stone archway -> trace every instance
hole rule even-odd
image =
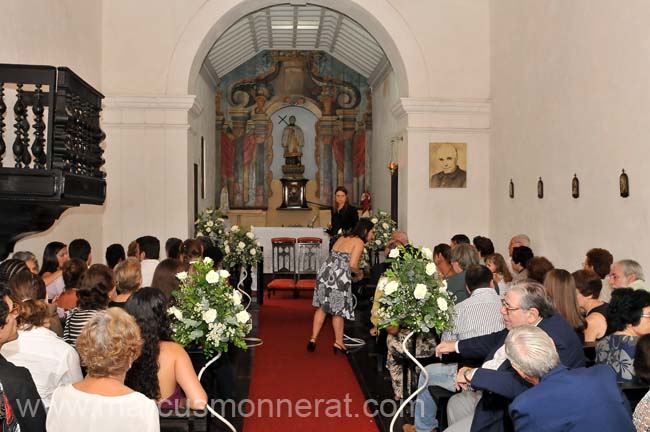
[[[418,43],[400,14],[386,2],[373,0],[310,0],[310,3],[338,11],[352,18],[365,28],[378,42],[388,58],[395,73],[401,97],[428,97],[430,92],[426,64]],[[283,4],[287,1],[269,0],[247,0],[237,1],[211,0],[206,2],[187,25],[172,54],[166,86],[166,94],[195,94],[196,81],[201,66],[211,46],[229,27],[243,17],[257,10],[278,4]]]

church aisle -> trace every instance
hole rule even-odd
[[[371,431],[376,432],[377,428],[374,419],[364,413],[365,398],[346,356],[332,353],[333,336],[331,320],[327,320],[319,338],[317,349],[313,354],[306,351],[306,345],[311,329],[313,310],[310,297],[302,293],[303,298],[295,299],[288,293],[278,293],[270,299],[266,299],[260,310],[259,335],[264,341],[264,345],[256,349],[249,393],[250,404],[243,411],[254,413],[244,420],[244,432],[293,431],[353,431],[358,432]]]

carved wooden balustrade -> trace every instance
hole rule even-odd
[[[48,229],[65,209],[82,204],[103,204],[106,191],[102,142],[106,136],[100,128],[100,118],[102,95],[68,68],[47,66],[0,64],[0,261],[11,252],[16,241],[28,234]]]

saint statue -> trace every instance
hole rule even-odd
[[[229,197],[228,190],[227,186],[223,186],[223,187],[220,194],[220,205],[219,210],[220,212],[223,216],[227,216],[228,213],[230,208],[229,207]]]
[[[289,125],[285,127],[282,136],[282,146],[284,149],[284,157],[301,157],[302,155],[301,149],[304,143],[304,137],[302,129],[299,126],[295,125],[295,116],[289,116]]]

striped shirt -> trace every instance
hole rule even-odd
[[[462,340],[470,338],[489,334],[500,331],[504,328],[503,319],[500,312],[502,305],[500,295],[492,288],[488,287],[486,288],[478,288],[473,291],[470,297],[456,305],[453,322],[454,326],[452,330],[444,332],[442,336],[442,340]]]
[[[66,316],[63,334],[64,341],[76,347],[76,341],[86,323],[95,315],[100,311],[96,310],[83,310],[75,308]]]

